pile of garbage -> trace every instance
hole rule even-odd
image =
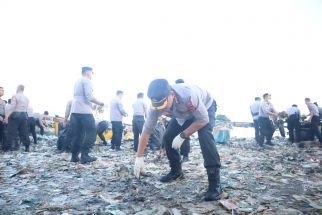
[[[222,200],[213,202],[204,202],[203,197],[207,187],[207,177],[199,144],[196,139],[191,140],[192,146],[189,162],[183,163],[185,178],[181,180],[165,184],[158,181],[159,176],[170,171],[164,151],[147,151],[145,159],[147,174],[138,179],[133,176],[133,166],[135,158],[135,154],[132,148],[132,142],[128,141],[123,144],[123,151],[119,152],[112,150],[108,147],[98,142],[92,150],[92,154],[98,157],[98,160],[88,165],[77,164],[69,162],[71,155],[56,150],[56,136],[46,137],[31,148],[31,152],[26,153],[21,150],[16,152],[0,153],[0,214],[43,214],[48,215],[65,214],[108,214],[121,215],[128,214],[147,215],[237,214],[322,214],[322,149],[315,143],[308,142],[299,146],[288,144],[286,140],[274,138],[273,142],[276,146],[260,148],[256,146],[253,139],[241,138],[232,138],[229,143],[216,145],[221,156],[222,167],[221,172],[221,182],[224,192]]]

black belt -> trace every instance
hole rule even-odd
[[[144,119],[144,116],[142,115],[134,115],[133,118],[135,117],[136,118],[142,118],[143,117]]]

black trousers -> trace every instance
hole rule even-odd
[[[98,123],[97,128],[97,134],[104,143],[106,143],[106,140],[104,136],[104,132],[107,130],[108,126],[107,121],[102,121]]]
[[[253,120],[255,132],[255,139],[258,144],[260,140],[260,129],[258,119],[257,120]]]
[[[132,128],[134,137],[134,150],[137,151],[138,147],[139,140],[139,136],[141,135],[143,129],[144,121],[145,123],[144,116],[133,116],[132,124]]]
[[[37,125],[40,129],[40,134],[43,135],[44,135],[44,127],[41,125],[39,120],[41,119],[37,118],[36,121],[36,127]]]
[[[5,134],[4,129],[5,131],[5,126],[3,122],[1,120],[0,122],[0,148],[2,148],[4,144],[6,137],[5,139]],[[4,115],[3,118],[4,120]]]
[[[184,141],[180,148],[180,154],[185,157],[188,157],[190,152],[190,138],[189,138],[185,140]]]
[[[313,116],[311,120],[311,130],[314,137],[315,135],[318,139],[321,144],[322,142],[321,131],[320,131],[318,126],[319,126],[320,121],[319,116]]]
[[[290,115],[287,120],[287,127],[289,131],[289,141],[293,143],[295,142],[299,142],[300,140],[300,127],[299,116],[295,114],[291,115]]]
[[[259,117],[258,122],[259,122],[260,132],[259,144],[262,145],[264,142],[265,137],[266,139],[267,142],[271,142],[272,137],[275,131],[275,128],[272,122],[269,118],[263,117]]]
[[[221,166],[220,162],[220,158],[218,152],[216,148],[215,141],[212,131],[215,124],[215,108],[214,103],[208,110],[209,123],[202,128],[198,132],[199,141],[201,148],[202,153],[204,160],[204,165],[207,170],[215,169]],[[193,120],[187,120],[181,127],[178,123],[176,119],[171,119],[166,129],[163,140],[165,145],[166,152],[169,162],[171,169],[176,170],[181,169],[181,158],[178,150],[173,149],[172,146],[173,139],[193,123]]]
[[[29,136],[28,121],[28,117],[26,112],[13,112],[10,116],[8,120],[7,130],[8,134],[7,140],[4,145],[4,149],[7,150],[14,149],[18,149],[19,145],[17,145],[17,135],[17,133],[20,138],[20,141],[25,145],[23,146],[28,147],[30,144]]]
[[[112,125],[112,134],[113,132],[111,142],[112,147],[116,147],[114,148],[119,149],[121,145],[121,143],[123,132],[123,125],[121,121],[111,121]]]
[[[71,114],[70,123],[70,130],[72,138],[72,153],[74,154],[78,154],[79,152],[84,153],[88,153],[92,145],[94,145],[96,137],[96,129],[95,122],[94,118],[92,114],[83,114],[73,113]]]
[[[33,136],[34,144],[37,144],[37,137],[35,129],[36,123],[36,121],[34,117],[28,117],[28,123],[29,131],[32,135]]]

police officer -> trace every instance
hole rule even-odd
[[[92,78],[93,72],[91,67],[82,67],[82,77],[76,83],[74,87],[74,98],[72,102],[71,109],[70,126],[72,138],[72,155],[71,162],[77,162],[79,161],[83,164],[91,162],[96,160],[96,157],[92,157],[88,155],[91,145],[93,145],[95,141],[96,135],[96,131],[95,120],[92,111],[92,102],[99,105],[105,105],[93,96],[93,88],[91,80]],[[81,152],[81,158],[79,159],[79,152]]]
[[[48,127],[46,120],[46,118],[49,114],[49,112],[48,111],[44,111],[44,113],[42,114],[36,113],[38,114],[34,114],[35,119],[36,123],[36,126],[39,127],[40,131],[40,135],[44,135],[44,129]]]
[[[148,142],[151,133],[160,115],[166,115],[172,118],[167,127],[163,138],[167,156],[170,164],[171,171],[160,178],[160,182],[169,182],[183,177],[182,167],[178,150],[186,139],[195,132],[198,132],[199,140],[204,160],[204,164],[208,175],[209,188],[205,195],[205,201],[211,201],[219,199],[222,192],[220,185],[220,158],[216,148],[214,137],[212,131],[215,121],[215,113],[216,109],[215,102],[208,92],[196,86],[177,84],[170,86],[167,80],[163,79],[155,79],[150,84],[148,90],[148,96],[151,100],[151,106],[140,139],[139,146],[135,162],[134,171],[135,176],[139,177],[140,173],[144,171],[144,151]]]
[[[186,138],[184,142],[180,148],[180,153],[182,156],[182,162],[186,162],[189,161],[190,145],[190,138]],[[178,79],[174,82],[177,84],[185,84],[184,79]]]
[[[24,144],[26,153],[29,149],[30,141],[29,139],[28,120],[27,110],[29,103],[29,99],[23,94],[24,90],[24,86],[20,84],[17,88],[16,94],[11,98],[11,102],[10,107],[6,113],[5,119],[5,123],[8,123],[7,128],[8,134],[8,138],[4,145],[4,151],[11,150],[18,150],[19,148],[18,142],[15,141],[18,132],[20,139],[20,141]]]
[[[144,121],[145,123],[145,118],[147,114],[147,106],[143,99],[144,95],[143,93],[138,93],[137,96],[137,100],[133,103],[132,108],[133,106],[133,115],[132,126],[134,138],[134,150],[137,151],[139,139],[140,134],[141,135],[143,127]]]
[[[320,122],[319,114],[319,110],[317,106],[311,102],[310,98],[305,98],[305,102],[310,112],[307,116],[309,117],[309,121],[311,122],[311,129],[313,136],[316,136],[321,144],[322,144],[322,139],[321,132],[318,127]]]
[[[110,118],[112,125],[112,131],[111,148],[116,150],[119,151],[121,150],[120,146],[121,146],[122,137],[123,133],[123,122],[122,124],[123,117],[127,117],[128,115],[124,109],[124,107],[122,101],[123,95],[123,91],[119,90],[116,92],[116,96],[115,98],[111,100],[110,109]]]
[[[261,98],[259,97],[255,97],[255,101],[254,102],[250,107],[251,114],[253,118],[254,127],[255,131],[255,137],[256,143],[259,143],[260,132],[258,119],[259,117],[259,111],[261,103]]]
[[[108,122],[105,120],[97,120],[97,134],[102,141],[103,141],[103,145],[105,145],[106,147],[107,143],[104,135],[104,133],[108,128]]]
[[[300,140],[300,111],[297,105],[293,103],[292,107],[288,108],[286,112],[287,114],[287,127],[289,131],[289,141],[292,143],[298,143]],[[295,131],[295,135],[294,137],[294,133]]]
[[[268,145],[272,145],[271,140],[275,130],[275,128],[272,121],[271,121],[269,117],[278,117],[278,113],[277,112],[270,101],[271,100],[271,96],[269,93],[265,93],[263,96],[264,101],[261,103],[259,111],[259,118],[258,120],[260,129],[259,144],[261,146],[263,146],[264,142],[264,138],[266,137],[266,143],[264,143]]]

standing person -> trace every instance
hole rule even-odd
[[[28,107],[27,111],[28,117],[28,123],[29,131],[32,135],[33,136],[34,144],[37,144],[37,135],[35,130],[36,122],[36,121],[34,117],[33,108],[29,106]]]
[[[4,91],[3,87],[0,87],[0,145],[1,147],[4,143],[4,131],[5,127],[4,123],[5,113],[5,108],[6,104],[4,100],[3,101],[1,97],[4,95]]]
[[[123,93],[123,91],[119,90],[116,93],[116,97],[111,101],[110,108],[110,118],[112,125],[112,133],[111,148],[116,150],[119,151],[121,150],[120,146],[121,146],[122,135],[123,133],[123,129],[122,118],[128,116],[128,115],[124,109],[122,101]]]
[[[195,132],[198,132],[199,140],[204,161],[204,165],[207,171],[208,176],[209,188],[205,195],[205,200],[208,201],[218,200],[222,192],[220,185],[220,158],[216,148],[214,137],[212,133],[213,127],[215,123],[215,116],[216,108],[215,101],[208,92],[196,86],[177,84],[170,86],[167,80],[163,79],[155,79],[150,84],[148,90],[148,96],[151,100],[151,105],[143,130],[140,140],[134,168],[134,175],[139,178],[140,173],[144,171],[144,152],[150,136],[158,120],[159,116],[164,115],[172,117],[167,127],[163,138],[167,156],[171,170],[168,174],[161,177],[160,182],[170,182],[183,177],[182,166],[180,156],[178,150],[186,139]]]
[[[255,131],[255,139],[257,144],[259,144],[260,134],[259,124],[258,120],[259,116],[259,111],[261,103],[261,98],[259,97],[255,97],[255,101],[254,102],[250,107],[251,114],[253,118],[254,127]]]
[[[183,144],[181,145],[180,149],[180,153],[182,157],[182,162],[186,162],[189,161],[190,146],[190,137],[186,139],[185,139]],[[175,84],[185,84],[184,79],[177,79],[175,82]]]
[[[90,147],[94,144],[96,137],[96,130],[95,121],[94,117],[92,113],[92,103],[94,103],[102,106],[105,105],[93,96],[93,88],[91,80],[93,75],[92,67],[82,67],[82,77],[75,83],[74,90],[74,99],[73,99],[70,111],[71,114],[70,119],[70,125],[72,140],[72,155],[71,162],[77,162],[79,161],[83,164],[91,162],[96,160],[98,158],[89,156]],[[79,160],[79,152],[81,152],[81,157]]]
[[[18,132],[20,139],[24,145],[25,147],[25,151],[28,152],[30,143],[29,137],[28,124],[28,119],[27,110],[29,103],[29,99],[23,94],[24,90],[24,86],[20,84],[17,88],[16,94],[11,98],[11,102],[10,107],[6,113],[5,119],[5,123],[8,123],[7,128],[8,134],[8,138],[5,144],[4,151],[11,150],[18,150],[19,146],[15,140]]]
[[[138,93],[137,96],[137,100],[133,103],[132,108],[133,106],[133,115],[132,126],[134,137],[134,149],[136,152],[138,148],[139,136],[141,135],[143,127],[144,121],[145,123],[145,118],[147,114],[147,106],[143,99],[144,95],[143,93]]]
[[[266,136],[266,140],[265,144],[269,145],[273,145],[271,141],[273,135],[275,130],[273,123],[270,119],[270,117],[278,117],[278,114],[273,105],[270,101],[271,100],[271,96],[269,93],[265,93],[263,96],[264,101],[262,101],[260,106],[259,113],[259,118],[258,120],[260,129],[259,144],[261,147],[264,143],[264,139]]]
[[[316,136],[321,144],[322,144],[322,139],[321,132],[318,127],[320,122],[319,114],[319,110],[317,106],[311,102],[310,98],[305,98],[305,104],[307,105],[308,109],[311,112],[307,115],[309,118],[310,123],[311,121],[311,129],[313,136]]]
[[[320,120],[322,120],[322,107],[319,106],[317,102],[314,102],[314,103],[318,108]]]
[[[300,140],[300,111],[297,105],[293,103],[292,107],[288,108],[286,112],[287,114],[287,127],[289,131],[289,141],[292,143],[298,143]],[[295,132],[295,136],[294,134]]]

